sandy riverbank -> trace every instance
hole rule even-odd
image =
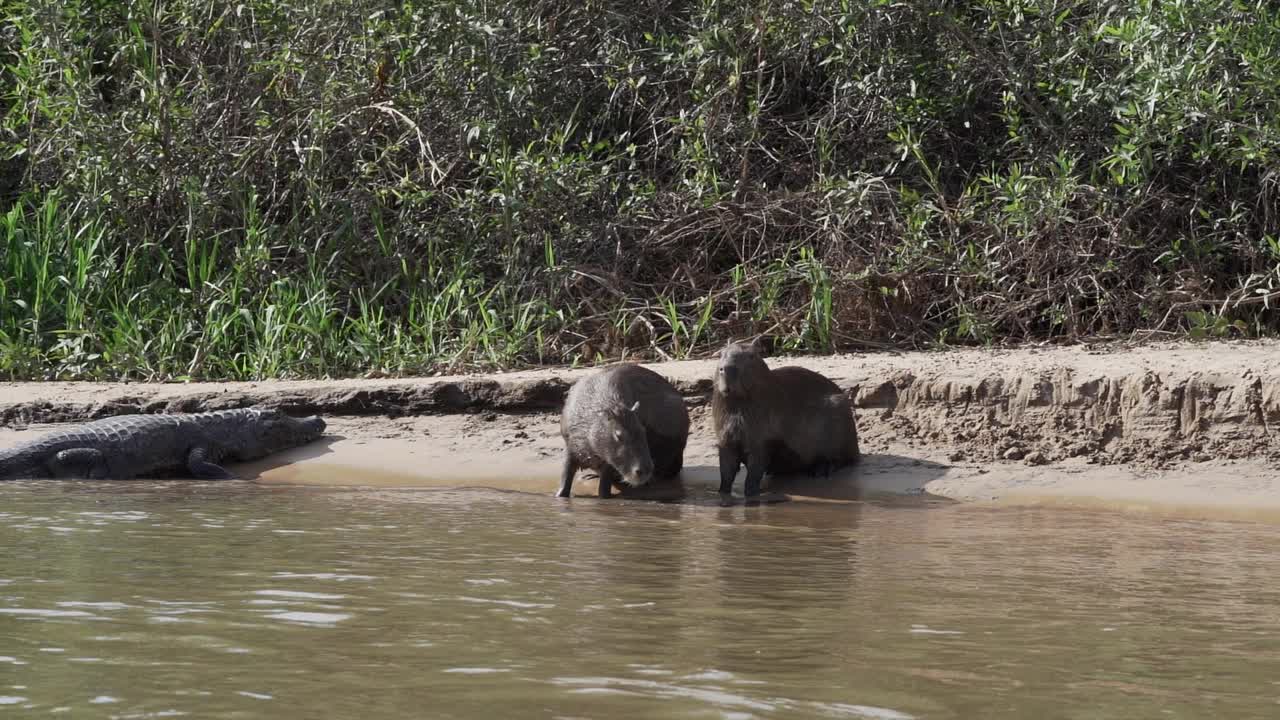
[[[963,501],[1042,502],[1214,510],[1254,516],[1280,515],[1280,342],[1217,343],[985,350],[771,359],[771,364],[803,364],[833,377],[854,398],[866,459],[828,485],[785,483],[776,490],[789,497],[841,502],[882,494],[935,497]],[[238,470],[258,482],[393,486],[477,486],[550,494],[556,488],[560,451],[557,410],[567,386],[585,370],[551,369],[500,374],[412,379],[168,384],[0,383],[0,448],[31,437],[56,423],[130,412],[194,411],[261,403],[296,412],[319,412],[331,423],[326,441]],[[692,361],[650,365],[673,381],[689,401],[695,422],[681,482],[648,490],[646,497],[710,498],[715,481],[715,462],[705,405],[713,361]],[[592,482],[581,477],[575,491],[590,494]]]

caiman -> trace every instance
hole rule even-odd
[[[323,433],[327,424],[319,417],[294,418],[272,409],[245,408],[201,413],[128,415],[109,417],[57,431],[7,449],[0,449],[0,480],[51,478],[56,479],[129,479],[148,476],[183,477],[212,480],[233,479],[234,475],[217,463],[224,460],[249,461],[317,440]]]

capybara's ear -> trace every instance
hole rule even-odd
[[[773,350],[773,342],[770,336],[763,335],[755,337],[751,344],[753,351],[762,356],[769,356]]]

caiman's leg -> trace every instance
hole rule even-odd
[[[570,497],[573,484],[574,477],[579,467],[570,453],[566,452],[563,464],[561,480],[561,485],[555,496],[565,498]]]
[[[193,477],[198,479],[217,480],[235,479],[235,476],[224,468],[208,460],[208,450],[203,447],[196,447],[189,452],[187,458],[187,467]]]
[[[66,449],[57,453],[48,462],[52,475],[57,478],[96,479],[105,479],[109,474],[105,456],[101,451],[95,448],[80,447]]]

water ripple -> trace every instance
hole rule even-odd
[[[909,632],[913,634],[938,635],[961,635],[966,634],[962,631],[950,630],[933,629],[923,625],[914,625],[910,628]]]
[[[59,607],[82,608],[90,608],[102,610],[124,610],[134,606],[118,602],[99,602],[77,601],[63,601],[56,603]]]
[[[377,579],[375,576],[367,575],[335,573],[326,572],[310,573],[280,572],[275,572],[272,577],[283,579],[312,579],[342,581],[352,581],[356,580],[369,581]]]
[[[0,608],[0,614],[20,616],[29,616],[90,619],[104,619],[89,613],[77,610],[36,609],[24,608]]]
[[[856,705],[837,703],[811,703],[810,706],[828,714],[849,717],[866,718],[870,720],[914,720],[915,716],[890,709],[861,705]]]
[[[309,625],[332,625],[351,618],[352,614],[291,611],[286,612],[267,614],[268,618]]]
[[[712,688],[691,687],[649,680],[605,677],[566,677],[552,679],[553,684],[586,686],[573,692],[589,692],[605,688],[618,687],[651,691],[655,696],[697,700],[717,706],[739,707],[762,711],[771,711],[777,708],[774,703],[766,702]]]
[[[458,599],[468,602],[480,604],[494,604],[524,609],[549,609],[557,607],[553,604],[524,602],[520,601],[470,597],[461,595]]]
[[[256,590],[253,594],[299,599],[334,600],[345,599],[347,595],[284,590],[268,590]]]

